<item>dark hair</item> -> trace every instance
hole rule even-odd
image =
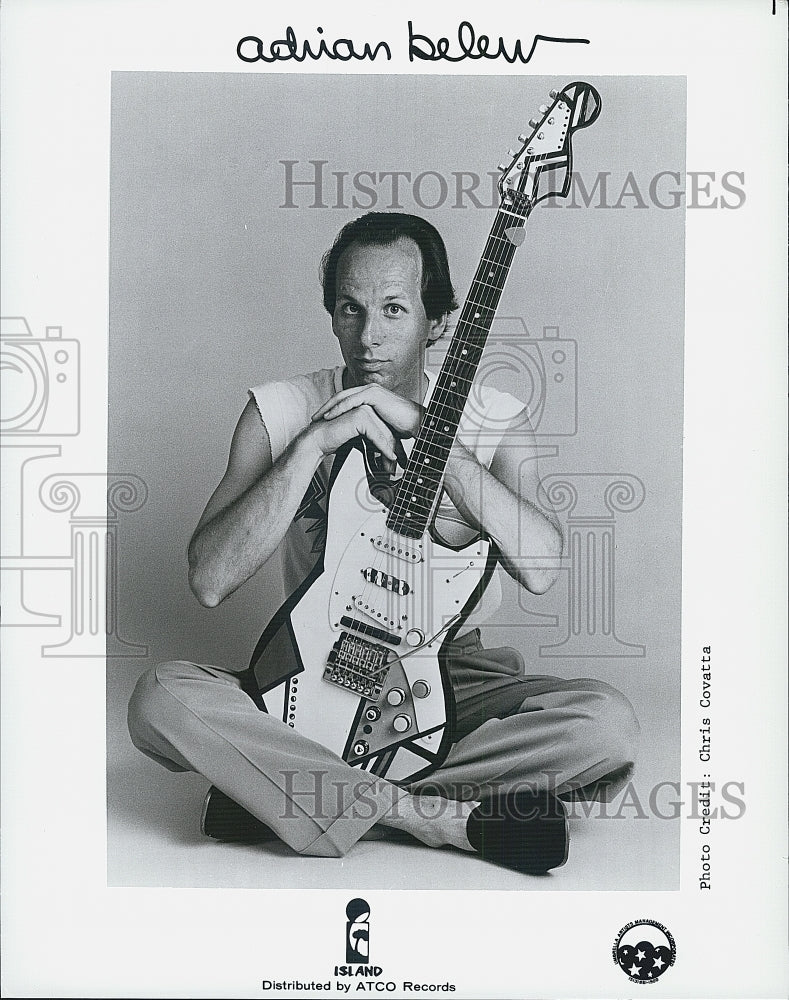
[[[336,280],[338,263],[342,253],[352,245],[389,245],[404,237],[412,239],[419,248],[422,260],[421,296],[427,317],[433,321],[458,308],[451,279],[445,245],[440,235],[433,225],[420,217],[404,213],[370,212],[344,226],[323,258],[321,265],[321,277],[324,305],[329,314],[333,314],[336,301]]]

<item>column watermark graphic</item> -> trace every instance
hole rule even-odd
[[[80,656],[145,657],[149,651],[147,646],[126,641],[120,635],[118,629],[118,515],[138,511],[147,501],[147,488],[139,477],[132,475],[75,474],[66,477],[55,473],[40,484],[39,495],[43,506],[54,513],[69,513],[70,553],[61,559],[59,567],[67,570],[70,577],[70,634],[64,641],[42,647],[44,656]]]
[[[0,319],[0,374],[2,378],[2,419],[0,437],[3,471],[2,553],[0,559],[3,605],[3,628],[69,626],[64,640],[41,645],[43,656],[76,657],[146,657],[148,647],[122,639],[119,629],[118,558],[118,517],[139,510],[147,500],[147,488],[139,476],[76,472],[51,472],[61,463],[65,443],[56,439],[79,437],[81,427],[80,346],[77,339],[65,338],[60,326],[47,326],[43,338],[34,335],[25,317],[15,316]],[[51,600],[57,595],[58,587],[46,587],[46,598],[41,598],[42,584],[54,583],[66,573],[70,584],[67,608],[33,607],[29,593],[35,592],[38,602]]]
[[[645,500],[645,487],[637,476],[618,473],[577,473],[566,475],[551,475],[542,479],[540,488],[549,508],[561,512],[567,511],[568,609],[568,633],[559,644],[540,646],[540,656],[578,657],[591,658],[601,657],[645,656],[645,645],[621,641],[616,633],[615,514],[636,511]]]

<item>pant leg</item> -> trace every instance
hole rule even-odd
[[[147,671],[139,680],[129,705],[129,727],[133,742],[143,753],[172,770],[197,771],[273,830],[286,843],[301,854],[341,857],[405,792],[397,786],[348,765],[340,757],[259,709],[242,689],[238,676],[221,668],[174,660]]]
[[[517,651],[509,648],[486,650],[480,645],[478,633],[470,633],[450,649],[449,665],[458,707],[458,738],[441,769],[410,787],[413,792],[435,792],[452,798],[475,799],[519,788],[548,788],[563,797],[608,798],[620,791],[632,772],[640,728],[627,697],[604,682],[583,678],[569,680],[545,676],[524,676],[522,659]]]

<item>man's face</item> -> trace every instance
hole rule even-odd
[[[351,385],[378,384],[398,394],[416,399],[420,389],[425,344],[441,334],[445,320],[430,320],[426,315],[421,296],[421,254],[414,240],[405,237],[389,245],[351,245],[340,257],[337,273],[337,295],[331,326],[339,342]]]

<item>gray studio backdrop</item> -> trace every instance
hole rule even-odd
[[[148,657],[112,657],[108,664],[108,747],[111,767],[134,767],[137,758],[125,728],[125,704],[142,669],[171,657],[243,667],[262,627],[281,599],[275,562],[216,610],[201,609],[187,587],[186,543],[208,497],[224,471],[231,434],[251,385],[339,363],[340,356],[321,302],[317,264],[340,226],[369,207],[424,213],[444,234],[461,299],[471,279],[493,215],[489,176],[551,89],[571,80],[528,76],[485,77],[266,75],[123,73],[113,75],[112,104],[109,384],[109,472],[138,475],[149,489],[145,506],[118,518],[117,628],[131,642],[147,645]],[[574,549],[556,586],[541,599],[523,594],[506,578],[502,608],[488,630],[488,644],[516,644],[535,673],[597,676],[626,692],[640,717],[645,738],[636,785],[645,798],[654,783],[679,779],[679,741],[684,203],[672,196],[685,170],[685,84],[681,78],[589,78],[604,98],[598,123],[575,136],[575,168],[582,183],[569,203],[536,208],[503,297],[485,368],[491,381],[532,403],[544,452],[539,472],[551,479]],[[678,869],[676,823],[673,852],[665,861],[669,888]]]

